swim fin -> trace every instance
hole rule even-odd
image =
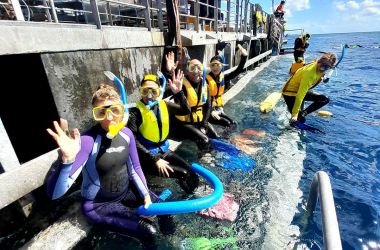
[[[220,140],[208,138],[212,147],[215,151],[219,151],[219,154],[217,154],[219,162],[218,166],[219,165],[225,168],[233,170],[239,169],[248,171],[253,169],[255,165],[255,161],[247,154],[235,146],[231,144],[224,142]]]
[[[296,121],[290,124],[291,127],[297,128],[301,130],[305,130],[313,132],[323,132],[320,129],[313,127],[304,123],[303,123]]]

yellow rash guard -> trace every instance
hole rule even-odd
[[[320,81],[323,74],[317,71],[317,62],[315,61],[297,70],[295,74],[286,82],[282,90],[283,95],[290,96],[294,96],[296,97],[294,105],[292,111],[292,117],[297,116],[304,98],[309,89],[315,85]]]

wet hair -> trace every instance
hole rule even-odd
[[[322,64],[325,65],[332,66],[330,67],[334,66],[337,60],[337,56],[333,53],[327,52],[329,53],[324,53],[318,60],[317,62]]]
[[[284,4],[285,4],[285,1],[282,1],[279,3]]]
[[[116,90],[111,86],[106,84],[100,84],[95,92],[92,97],[92,105],[95,106],[97,102],[109,100],[117,101],[121,102],[120,96]]]
[[[223,63],[223,60],[221,56],[217,55],[213,57],[212,57],[210,61],[210,63],[213,61],[220,61],[218,62]]]

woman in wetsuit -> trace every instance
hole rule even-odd
[[[329,103],[329,99],[327,96],[310,91],[310,90],[318,85],[321,81],[327,70],[333,68],[337,59],[336,55],[332,53],[324,53],[319,59],[308,64],[297,70],[294,75],[289,78],[282,88],[282,94],[288,108],[288,110],[291,114],[291,118],[290,123],[297,122],[304,123],[306,119],[304,118],[309,114],[317,110]],[[304,101],[311,101],[312,103],[306,109],[301,109]]]
[[[223,63],[223,59],[218,55],[211,58],[210,63],[210,67],[211,71],[207,74],[206,79],[210,90],[211,102],[211,115],[209,119],[210,123],[228,127],[235,123],[232,119],[225,114],[223,110],[224,103],[223,96],[224,90],[229,87],[229,82],[243,71],[248,55],[246,50],[238,43],[238,47],[241,53],[241,59],[239,64],[237,68],[232,72],[228,74],[224,75],[222,72]]]
[[[159,98],[160,94],[159,79],[154,75],[146,75],[141,83],[140,92],[142,98],[136,103],[136,107],[130,110],[130,117],[128,122],[128,126],[137,138],[136,143],[141,164],[145,174],[178,179],[180,185],[185,192],[192,193],[199,183],[199,179],[196,173],[191,170],[191,165],[169,149],[169,142],[167,138],[170,128],[169,123],[169,116],[174,115],[186,115],[190,113],[190,109],[182,89],[183,74],[180,69],[175,76],[173,72],[173,78],[168,80],[168,86],[173,93],[173,97],[180,105],[169,101],[159,100],[157,104],[151,107],[147,104],[155,102]]]
[[[69,137],[65,132],[68,127],[67,122],[61,118],[61,125],[54,121],[54,130],[46,129],[57,143],[62,154],[62,161],[48,182],[48,194],[52,199],[56,199],[64,195],[82,171],[83,181],[81,189],[82,201],[82,211],[89,221],[106,229],[139,238],[144,245],[150,248],[155,246],[156,229],[149,220],[139,217],[132,209],[142,205],[148,207],[151,203],[160,200],[157,196],[148,190],[147,184],[139,162],[135,141],[133,134],[128,128],[123,128],[112,140],[105,137],[110,125],[117,125],[124,117],[124,107],[117,92],[110,86],[101,84],[92,97],[93,117],[98,123],[80,136],[79,131],[75,128]],[[168,223],[169,216],[158,218],[163,222]]]

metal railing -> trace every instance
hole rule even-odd
[[[139,0],[139,4],[135,4],[128,0],[79,0],[75,1],[47,0],[34,1],[30,0],[0,0],[0,17],[8,15],[9,19],[15,19],[21,21],[37,21],[63,23],[95,24],[100,30],[103,25],[114,25],[140,27],[146,27],[149,31],[153,28],[157,28],[163,31],[168,27],[166,1],[162,0]],[[255,35],[258,33],[268,33],[268,20],[270,15],[262,10],[261,5],[250,3],[250,0],[215,0],[212,5],[208,0],[195,0],[191,1],[180,1],[180,23],[182,29],[193,29],[197,31],[232,32],[251,33]]]
[[[321,210],[323,229],[323,233],[324,249],[329,250],[338,250],[342,249],[341,241],[338,223],[335,208],[332,190],[330,180],[327,174],[323,171],[318,171],[314,176],[311,186],[307,204],[306,213],[307,218],[311,218],[315,210],[316,204],[319,196],[321,206]]]

